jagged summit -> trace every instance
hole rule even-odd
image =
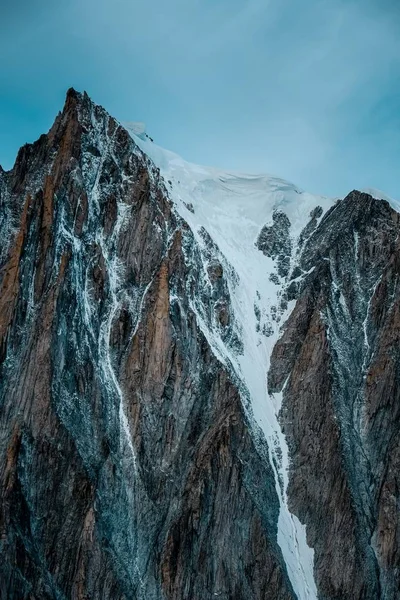
[[[227,192],[232,185],[232,193],[236,195],[241,192],[253,196],[263,192],[281,194],[282,203],[288,204],[295,193],[303,197],[296,203],[301,205],[306,196],[318,199],[327,207],[335,202],[337,198],[332,199],[322,196],[308,194],[293,183],[266,173],[252,174],[224,170],[216,168],[193,164],[185,160],[177,154],[155,144],[146,132],[146,124],[138,121],[120,123],[128,132],[132,138],[143,151],[165,175],[166,179],[171,176],[178,182],[186,180],[186,186],[194,185],[205,179],[215,180],[215,185],[223,188],[226,183]],[[100,110],[109,116],[103,107],[95,104],[86,91],[80,92],[71,86],[67,91],[63,108],[57,117],[48,134],[42,134],[37,141],[23,146],[19,152],[27,153],[43,139],[45,135],[50,135],[59,119],[84,121],[91,112]],[[400,203],[381,191],[374,188],[367,188],[360,190],[353,190],[369,194],[372,198],[387,200],[396,210],[400,210]]]
[[[400,412],[400,274],[399,215],[388,202],[357,191],[338,201],[309,194],[282,180],[266,175],[245,175],[194,165],[125,128],[88,97],[71,89],[50,131],[19,151],[14,168],[0,179],[0,305],[0,595],[8,600],[34,599],[175,600],[223,598],[227,600],[397,600],[399,592]]]

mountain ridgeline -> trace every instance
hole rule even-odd
[[[309,195],[281,179],[228,173],[191,164],[156,146],[148,137],[121,125],[86,95],[71,90],[49,133],[20,149],[13,169],[0,175],[0,600],[396,600],[400,599],[400,217],[395,204],[355,190],[338,202]]]

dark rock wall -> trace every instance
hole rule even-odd
[[[292,462],[290,473],[289,498],[291,508],[307,526],[307,537],[310,545],[315,548],[315,572],[320,598],[394,599],[400,597],[399,526],[400,493],[399,488],[399,384],[400,370],[398,341],[399,331],[399,216],[386,202],[375,200],[366,194],[352,192],[346,199],[337,203],[324,217],[318,227],[304,245],[299,264],[303,272],[313,271],[303,280],[296,305],[273,352],[269,380],[270,391],[280,391],[287,377],[281,419],[290,447]]]
[[[295,599],[276,540],[278,502],[266,448],[253,439],[235,382],[214,356],[190,306],[200,302],[204,317],[219,323],[229,340],[234,329],[229,317],[230,301],[221,264],[205,270],[189,227],[175,215],[158,173],[117,123],[85,96],[70,90],[64,110],[47,136],[20,151],[13,171],[0,174],[1,238],[7,242],[1,249],[0,310],[0,598],[5,599],[203,599]]]
[[[140,151],[123,128],[85,95],[70,90],[64,109],[47,135],[21,149],[12,172],[0,171],[0,587],[0,599],[209,600],[296,600],[277,541],[279,505],[266,445],[243,404],[248,398],[232,369],[221,364],[199,326],[199,319],[218,334],[231,353],[242,353],[241,331],[232,308],[227,277],[234,283],[237,276],[206,231],[200,232],[200,242],[174,209],[158,170]],[[282,298],[296,302],[272,355],[267,386],[271,394],[284,390],[281,420],[291,453],[289,507],[307,527],[307,541],[315,551],[315,576],[320,600],[394,600],[400,597],[399,377],[400,327],[399,280],[400,267],[399,216],[388,204],[355,191],[325,214],[316,206],[296,246],[290,235],[291,224],[284,213],[274,213],[272,225],[261,229],[258,248],[277,262],[276,284],[286,286]]]

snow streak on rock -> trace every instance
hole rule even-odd
[[[241,385],[243,401],[253,425],[254,434],[260,427],[268,443],[271,464],[275,474],[276,491],[280,502],[278,529],[278,540],[294,590],[300,600],[315,600],[317,594],[313,573],[313,550],[307,546],[305,528],[288,509],[287,494],[289,459],[288,448],[278,420],[281,403],[281,394],[269,394],[266,381],[271,351],[280,334],[280,326],[290,314],[293,302],[287,302],[285,274],[294,272],[300,235],[314,215],[314,227],[324,211],[333,204],[331,200],[302,192],[289,183],[273,177],[230,173],[191,164],[143,139],[133,136],[136,142],[160,169],[169,189],[169,193],[179,214],[190,224],[203,255],[214,243],[220,262],[232,267],[225,269],[233,312],[236,332],[243,348],[231,347],[221,337],[220,331],[205,319],[199,306],[193,306],[197,319],[217,357],[229,367]],[[273,240],[274,249],[271,256],[257,248],[257,239],[263,227],[277,221],[276,215],[284,215],[284,230],[288,227],[290,239],[282,242],[282,252],[279,252],[279,240]],[[204,230],[212,241],[204,243]],[[282,265],[287,263],[287,269],[282,269]]]

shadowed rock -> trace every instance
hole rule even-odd
[[[265,443],[255,443],[235,382],[213,354],[190,307],[194,298],[204,304],[204,313],[231,336],[229,294],[222,265],[213,262],[207,274],[188,225],[175,214],[158,171],[115,120],[86,96],[70,90],[63,111],[48,134],[20,150],[13,170],[0,176],[2,257],[0,267],[0,597],[5,600],[69,598],[78,599],[203,599],[218,598],[294,600],[277,540],[278,501]],[[212,261],[217,249],[209,247]],[[200,290],[202,280],[210,285]]]

